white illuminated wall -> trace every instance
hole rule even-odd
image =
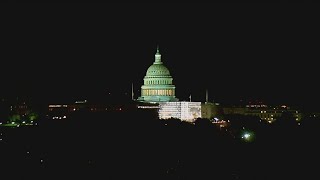
[[[167,102],[159,103],[159,109],[158,114],[159,112],[159,118],[162,119],[177,118],[182,120],[191,122],[198,118],[201,118],[201,102],[186,102],[180,101],[182,102]]]

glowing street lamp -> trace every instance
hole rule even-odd
[[[248,139],[250,138],[251,134],[247,133],[246,132],[243,136],[243,138]]]
[[[254,137],[254,133],[246,131],[244,132],[243,133],[241,137],[241,139],[242,139],[247,142],[248,142],[252,141]]]

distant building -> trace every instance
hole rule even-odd
[[[219,109],[219,108],[216,103],[206,102],[205,103],[201,103],[201,116],[202,118],[211,119],[220,115],[221,113]]]
[[[179,100],[175,97],[175,85],[173,85],[173,79],[168,69],[164,65],[162,61],[161,60],[161,55],[158,47],[155,56],[155,60],[153,64],[147,69],[146,75],[144,78],[144,85],[141,86],[141,95],[138,99],[138,101],[143,102],[149,103],[155,102],[153,103],[162,102],[175,102]]]
[[[22,116],[23,116],[27,115],[30,110],[27,104],[25,103],[27,102],[20,102],[16,104],[10,106],[10,111],[15,114]]]
[[[258,117],[263,120],[265,120],[271,123],[281,117],[283,113],[287,112],[292,114],[296,121],[300,121],[302,117],[302,113],[297,110],[291,108],[287,106],[284,106],[270,107],[266,105],[248,105],[245,107],[224,107],[223,110],[224,114],[228,115],[229,114],[238,114],[243,115],[254,116]]]
[[[85,100],[86,101],[77,101],[73,103],[52,104],[48,104],[48,110],[47,114],[50,119],[64,119],[68,118],[68,116],[76,112],[86,112],[90,113],[109,112],[119,112],[124,111],[124,112],[129,110],[136,109],[136,104],[134,103],[120,104],[113,104],[103,103],[105,104],[89,102]]]

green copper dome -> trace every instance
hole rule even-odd
[[[147,71],[146,76],[170,76],[170,73],[168,69],[162,64],[154,64],[150,66]]]

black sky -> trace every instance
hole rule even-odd
[[[153,63],[156,45],[159,44],[163,60],[173,75],[178,97],[185,100],[191,92],[196,100],[204,100],[204,89],[209,88],[210,98],[219,101],[237,101],[241,99],[260,99],[272,102],[288,102],[300,104],[310,104],[318,102],[320,98],[318,84],[319,38],[317,24],[319,16],[316,9],[301,5],[265,4],[152,4],[133,3],[129,4],[40,4],[17,5],[8,11],[2,23],[1,44],[1,75],[3,79],[1,91],[5,95],[30,95],[38,97],[59,97],[82,96],[102,94],[108,91],[130,91],[131,82],[134,82],[138,91],[147,68]]]

